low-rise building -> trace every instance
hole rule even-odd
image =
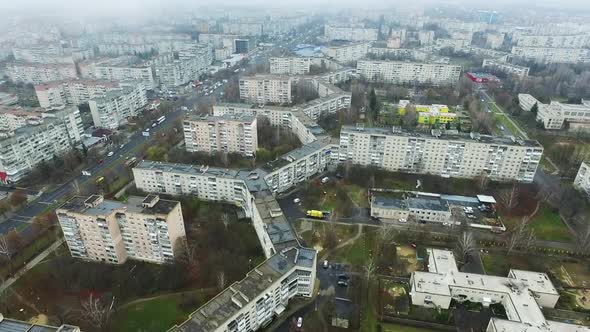
[[[494,70],[497,70],[506,74],[513,75],[517,76],[521,78],[528,76],[530,69],[529,67],[521,66],[493,59],[484,59],[482,64],[482,68],[490,68]]]
[[[242,101],[262,104],[272,103],[281,104],[287,104],[291,103],[291,80],[288,76],[272,75],[257,75],[253,76],[241,77],[239,81],[239,86],[240,98]]]
[[[257,135],[257,122],[255,117],[240,114],[240,115],[206,116],[189,115],[183,122],[185,147],[188,152],[201,152],[214,153],[218,152],[233,153],[238,153],[245,156],[250,157],[254,156],[258,148]]]
[[[467,301],[481,303],[485,308],[493,304],[502,304],[505,310],[507,319],[493,318],[489,321],[486,331],[491,332],[513,331],[518,332],[532,331],[539,332],[589,331],[588,327],[546,320],[540,308],[554,308],[559,298],[559,294],[545,273],[527,271],[511,269],[507,277],[503,277],[460,272],[457,267],[453,252],[449,250],[434,249],[428,248],[427,252],[428,256],[428,272],[417,271],[413,272],[410,280],[412,305],[448,309],[452,300],[460,302]]]
[[[444,64],[392,61],[381,61],[361,60],[357,62],[357,73],[369,81],[400,84],[408,83],[413,84],[452,85],[457,83],[461,73],[461,66]]]
[[[101,97],[88,101],[94,124],[97,127],[108,129],[116,129],[121,125],[126,123],[128,118],[137,115],[144,106],[148,104],[146,90],[144,85],[140,83],[133,86],[125,86],[121,89],[108,91]]]
[[[456,121],[458,116],[455,113],[449,112],[449,109],[447,105],[435,104],[430,105],[412,105],[417,113],[417,120],[419,124],[428,125],[438,124],[443,124]],[[406,111],[406,107],[411,104],[409,100],[400,100],[398,106],[398,111],[400,115],[404,115]]]
[[[523,93],[517,95],[518,99],[520,108],[525,111],[529,112],[535,106],[533,105],[537,105],[538,108],[541,103],[538,100],[531,95],[529,94],[521,94]]]
[[[31,114],[15,115],[20,118],[24,118],[24,122],[18,123],[14,127],[0,133],[0,183],[13,183],[22,179],[31,172],[33,168],[43,161],[47,162],[60,155],[72,149],[76,143],[81,141],[82,135],[84,130],[79,110],[75,107],[53,112],[46,112],[33,120]]]
[[[63,324],[59,326],[51,326],[43,324],[39,324],[22,321],[5,317],[0,313],[0,331],[14,332],[19,331],[31,331],[54,332],[81,332],[80,328],[76,326],[71,325]]]
[[[536,120],[542,123],[545,129],[557,130],[563,128],[566,121],[570,129],[574,130],[579,129],[587,129],[590,125],[590,101],[582,100],[582,104],[567,104],[555,101],[551,101],[550,104],[537,103],[538,109]]]
[[[93,195],[88,197],[75,196],[56,209],[56,214],[72,257],[115,264],[122,264],[128,259],[142,260],[154,263],[164,263],[173,261],[176,246],[185,247],[178,241],[185,241],[185,231],[183,217],[180,202],[162,199],[157,195],[149,195],[145,197],[130,196],[126,203],[104,199],[101,195]]]
[[[581,191],[590,199],[590,165],[585,162],[582,162],[574,180],[574,187]]]
[[[340,161],[344,162],[349,161],[356,164],[379,167],[391,171],[414,173],[433,174],[445,177],[453,177],[474,178],[480,176],[485,176],[497,181],[509,181],[532,182],[543,152],[543,148],[537,141],[516,139],[483,135],[472,133],[468,135],[441,135],[437,131],[433,131],[433,135],[382,128],[364,128],[348,126],[343,126],[341,130],[339,152]]]

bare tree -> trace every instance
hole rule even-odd
[[[226,277],[224,271],[220,271],[217,276],[217,282],[218,290],[221,291],[224,289],[225,289],[226,283]]]
[[[500,194],[499,198],[502,204],[508,213],[511,213],[516,206],[518,206],[520,193],[517,185],[515,183],[510,190],[506,190],[504,191]]]
[[[576,242],[578,250],[582,253],[586,254],[590,252],[590,225],[586,224],[584,230],[581,231],[576,233]]]
[[[0,257],[4,256],[7,259],[5,260],[10,260],[11,250],[9,243],[9,242],[6,236],[1,236],[0,239]]]
[[[478,189],[482,192],[486,190],[490,181],[488,176],[483,173],[476,178],[476,180],[478,185]]]
[[[476,242],[472,232],[465,231],[461,235],[457,243],[457,251],[462,262],[466,262],[470,254],[476,250]]]
[[[224,225],[225,228],[227,229],[229,225],[230,221],[230,217],[228,213],[227,212],[223,212],[223,214],[221,216],[221,220]]]
[[[377,267],[377,264],[375,264],[374,256],[370,256],[365,262],[364,267],[364,278],[365,276],[367,282],[370,282]]]
[[[529,234],[528,229],[528,221],[529,221],[528,217],[523,217],[512,231],[512,232],[507,240],[506,247],[507,245],[507,254],[510,254],[514,249],[525,246],[530,243],[533,244],[534,238],[534,234]]]
[[[95,326],[100,330],[106,330],[110,322],[113,311],[114,303],[114,296],[111,304],[103,303],[100,299],[96,298],[95,299],[92,293],[89,298],[81,303],[81,313],[82,317]]]

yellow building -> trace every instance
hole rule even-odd
[[[457,114],[449,112],[448,105],[434,104],[432,105],[414,105],[415,109],[418,114],[418,124],[429,125],[439,123],[443,124],[455,121],[457,118]],[[408,100],[400,100],[398,107],[398,111],[400,115],[404,115],[407,105],[412,103]]]

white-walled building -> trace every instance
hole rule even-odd
[[[590,62],[590,49],[584,48],[560,48],[538,47],[533,47],[513,46],[511,53],[515,56],[528,60],[532,60],[538,63],[585,63]]]
[[[240,115],[206,116],[189,115],[183,122],[185,147],[188,152],[201,152],[214,153],[218,152],[237,153],[249,157],[254,156],[258,148],[257,135],[257,122],[255,117],[241,114]]]
[[[13,82],[20,82],[38,84],[54,81],[73,79],[77,77],[76,67],[73,63],[69,64],[53,63],[49,64],[37,63],[30,63],[14,62],[16,63],[11,63],[6,66],[5,73]]]
[[[520,35],[512,42],[516,42],[516,46],[525,47],[559,48],[584,48],[590,45],[590,34],[574,34],[570,35]]]
[[[314,62],[313,58],[309,57],[269,57],[270,69],[270,73],[273,74],[302,75],[308,74],[311,66]]]
[[[522,94],[518,94],[519,105],[521,109],[528,112],[532,109],[535,104],[536,104],[538,108],[542,103],[541,103],[535,98],[532,95],[528,94],[524,94],[520,93]]]
[[[328,41],[336,40],[359,41],[376,41],[378,38],[378,30],[373,28],[351,27],[342,27],[325,24],[324,29],[324,38]]]
[[[58,111],[44,113],[34,121],[29,118],[25,120],[24,125],[18,125],[14,129],[0,133],[0,183],[14,183],[28,175],[33,168],[43,161],[51,161],[55,155],[60,155],[74,148],[75,144],[81,141],[82,135],[84,130],[79,111],[75,106]]]
[[[487,332],[581,332],[590,331],[587,327],[546,320],[540,308],[554,308],[559,298],[559,294],[548,277],[545,273],[527,271],[511,269],[507,277],[503,277],[460,272],[457,267],[453,251],[428,248],[428,272],[417,271],[412,273],[410,282],[411,288],[410,294],[413,305],[437,308],[448,309],[452,300],[460,302],[467,301],[481,303],[486,307],[497,303],[502,305],[506,312],[507,319],[492,318],[488,323]]]
[[[173,261],[174,257],[175,246],[182,245],[177,241],[185,241],[186,237],[183,218],[180,202],[162,199],[157,195],[149,195],[145,197],[130,196],[125,203],[119,201],[105,200],[101,195],[93,195],[89,197],[75,196],[55,210],[57,217],[72,257],[114,264],[122,264],[128,259],[141,260],[160,264]]]
[[[273,75],[257,75],[253,76],[241,77],[239,83],[240,99],[246,102],[265,104],[270,103],[287,104],[291,103],[291,80],[289,76]]]
[[[574,183],[574,187],[581,191],[589,198],[590,198],[590,165],[585,162],[582,162],[575,178]]]
[[[519,140],[475,134],[467,135],[450,135],[436,136],[413,132],[394,131],[384,128],[361,128],[349,126],[343,126],[341,130],[339,152],[341,162],[349,161],[355,164],[378,167],[386,170],[413,173],[433,174],[444,177],[453,177],[474,178],[480,176],[486,176],[494,180],[503,181],[509,181],[532,182],[543,152],[543,148],[538,142],[529,140]]]
[[[403,62],[399,61],[383,61],[361,60],[357,62],[357,73],[369,81],[390,83],[394,83],[398,84],[403,83],[427,84],[438,85],[453,85],[457,83],[461,73],[461,66],[435,63]]]
[[[322,53],[326,56],[331,58],[338,62],[345,63],[351,62],[359,60],[363,58],[367,55],[370,45],[370,43],[363,42],[365,43],[354,43],[342,45],[334,46],[327,46],[322,49]]]
[[[546,104],[538,103],[538,110],[536,120],[542,122],[545,129],[562,129],[566,121],[568,122],[570,129],[587,129],[590,124],[590,102],[582,99],[582,104],[567,104],[555,101],[551,101],[550,104]]]
[[[224,34],[232,34],[242,36],[261,36],[263,33],[263,27],[262,23],[258,22],[243,22],[235,21],[233,22],[228,22],[222,23],[222,30]]]
[[[134,56],[122,56],[117,58],[97,60],[83,62],[79,64],[81,76],[85,78],[92,78],[101,80],[116,81],[139,81],[143,83],[147,89],[154,89],[157,85],[151,65]]]
[[[89,101],[89,105],[95,127],[109,129],[116,129],[122,124],[126,124],[127,118],[136,116],[144,106],[148,104],[146,90],[144,85],[140,83],[133,86],[125,86],[118,90],[113,90],[109,91],[100,97]]]
[[[213,50],[211,46],[207,44],[187,44],[185,48],[178,52],[178,56],[177,60],[172,54],[166,54],[159,57],[155,62],[155,76],[162,87],[168,89],[188,83],[190,81],[199,79],[201,75],[208,73],[210,65],[213,61]]]
[[[515,75],[522,78],[527,77],[529,73],[530,68],[528,67],[516,65],[509,63],[493,59],[484,59],[482,64],[482,68],[489,68],[511,75]]]

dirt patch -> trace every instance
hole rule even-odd
[[[576,304],[582,308],[586,309],[590,309],[590,290],[578,290],[576,291],[571,293],[575,295],[576,300]]]
[[[43,325],[47,325],[48,323],[48,316],[47,316],[43,314],[39,314],[39,315],[33,317],[28,321],[32,324]]]

